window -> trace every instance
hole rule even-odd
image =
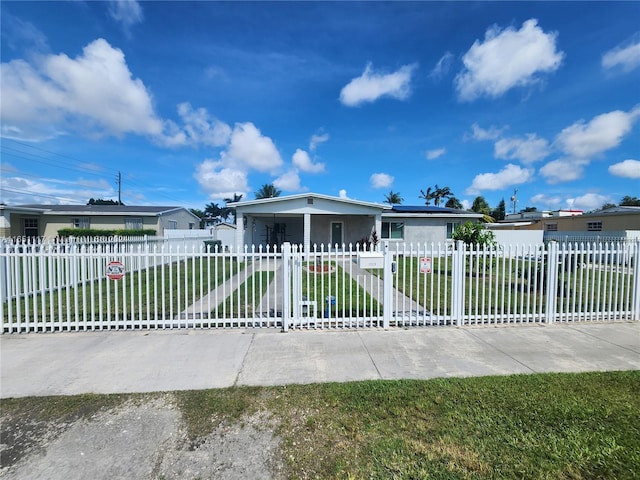
[[[447,239],[451,239],[455,230],[461,223],[462,222],[447,222],[447,226],[446,237]]]
[[[588,222],[587,225],[587,230],[590,231],[601,231],[602,229],[602,221],[595,221],[591,222]]]
[[[558,231],[558,227],[557,223],[548,223],[546,224],[545,225],[545,230],[548,231],[554,231],[552,232]]]
[[[141,217],[131,217],[125,219],[125,229],[130,230],[142,230],[143,226],[143,221]]]
[[[403,235],[404,223],[400,222],[382,222],[382,233],[381,238],[386,239],[403,239]]]
[[[73,227],[77,229],[89,229],[90,227],[90,221],[89,217],[76,217],[78,218],[73,218]]]
[[[38,218],[24,218],[24,235],[27,237],[35,237],[39,236],[38,222]]]
[[[169,220],[169,229],[172,230],[176,230],[177,228],[177,221],[173,220]]]
[[[195,226],[196,225],[192,222],[190,222],[189,225],[189,230],[193,230]]]

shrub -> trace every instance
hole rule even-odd
[[[121,229],[107,230],[91,229],[66,228],[58,230],[58,236],[63,238],[72,237],[108,237],[119,236],[123,237],[134,236],[156,236],[156,230],[152,229],[129,230]]]
[[[468,246],[472,246],[476,245],[483,246],[495,246],[496,244],[494,233],[486,229],[486,227],[481,223],[465,222],[457,227],[454,231],[452,237],[453,240],[459,240],[464,242]]]

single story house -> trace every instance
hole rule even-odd
[[[574,214],[567,214],[561,210],[545,215],[516,218],[512,215],[504,221],[490,225],[492,230],[543,230],[545,240],[561,239],[565,240],[597,238],[637,238],[640,234],[640,207],[634,206],[616,206],[605,209],[586,213],[572,211]]]
[[[313,245],[353,245],[364,240],[370,240],[375,232],[380,241],[385,240],[410,243],[429,242],[444,242],[450,238],[455,226],[466,221],[481,221],[482,215],[472,212],[439,207],[390,205],[356,200],[313,193],[306,193],[288,196],[244,201],[227,204],[236,210],[236,245],[279,246],[285,242],[303,245],[304,251],[310,252]]]
[[[135,206],[113,205],[31,205],[0,206],[0,237],[46,237],[53,238],[58,236],[58,230],[71,228],[103,230],[126,229],[132,230],[153,229],[158,236],[162,236],[165,230],[176,229],[198,229],[200,219],[186,208],[173,206]]]

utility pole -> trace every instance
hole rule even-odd
[[[513,195],[510,200],[512,201],[513,205],[513,214],[517,213],[516,212],[517,206],[517,188],[515,188],[514,191]]]
[[[121,185],[122,181],[121,172],[119,171],[117,176],[118,192],[118,205],[122,205],[121,198]]]

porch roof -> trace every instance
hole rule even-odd
[[[288,196],[259,199],[229,203],[228,206],[236,208],[236,213],[249,215],[264,214],[329,214],[338,215],[342,214],[351,215],[357,214],[376,215],[386,210],[390,210],[392,206],[383,204],[330,196],[313,193],[306,193]]]

